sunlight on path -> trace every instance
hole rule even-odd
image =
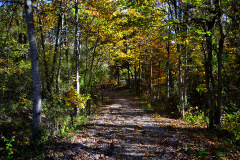
[[[211,135],[208,137],[201,134],[207,130],[204,128],[196,128],[178,119],[171,119],[160,116],[148,114],[138,107],[138,103],[126,96],[120,95],[113,91],[109,91],[108,94],[112,104],[102,106],[101,111],[98,115],[90,120],[84,129],[78,130],[71,135],[71,139],[62,140],[58,142],[55,150],[51,150],[47,159],[78,160],[156,160],[189,159],[217,159],[217,148],[222,147],[222,144],[213,140]],[[235,157],[240,154],[239,152],[236,152]]]
[[[91,154],[92,159],[104,158],[109,159],[152,159],[172,159],[174,156],[174,151],[176,146],[163,146],[164,141],[167,140],[168,142],[177,140],[174,134],[171,138],[162,127],[159,127],[159,122],[154,118],[145,113],[142,109],[135,106],[128,100],[118,95],[114,96],[113,104],[106,106],[105,110],[103,110],[99,116],[95,118],[90,122],[85,134],[87,134],[85,138],[81,138],[79,142],[81,144],[76,147],[76,149],[81,150],[91,150]]]

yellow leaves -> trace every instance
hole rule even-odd
[[[206,84],[201,84],[199,85],[198,85],[196,89],[200,94],[208,92],[207,91]]]
[[[88,95],[82,95],[77,93],[76,89],[72,86],[71,86],[68,93],[68,96],[64,98],[65,102],[65,105],[68,107],[76,107],[81,109],[85,108],[84,105],[89,98],[90,100],[90,96]]]
[[[115,11],[113,14],[113,16],[116,16],[120,14],[120,11]]]
[[[130,8],[130,10],[129,8],[126,14],[130,16],[138,16],[139,13],[135,11],[137,10],[133,9]]]
[[[27,94],[25,94],[21,97],[20,98],[19,103],[22,105],[24,105],[30,102],[32,102],[26,98],[27,96]]]
[[[159,77],[159,81],[162,85],[163,84],[166,82],[167,78],[165,77],[161,77],[160,79]]]

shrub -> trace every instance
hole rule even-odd
[[[185,117],[186,121],[194,124],[203,125],[207,125],[208,123],[208,119],[206,115],[205,117],[204,111],[198,109],[198,107],[190,107],[185,113]]]
[[[232,113],[226,113],[223,115],[223,119],[222,128],[225,129],[229,130],[229,131],[233,132],[236,138],[236,140],[240,140],[240,119],[239,121],[240,117],[240,110],[237,111]]]
[[[78,94],[76,90],[73,86],[71,86],[67,95],[64,99],[65,101],[66,106],[71,107],[76,107],[82,109],[86,108],[84,106],[84,104],[88,101],[86,100],[90,99],[90,95]]]

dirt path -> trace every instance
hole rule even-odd
[[[86,129],[75,134],[72,138],[71,143],[63,143],[59,146],[64,146],[63,148],[59,147],[53,159],[110,159],[139,160],[146,159],[195,159],[200,157],[205,159],[214,158],[214,155],[208,154],[208,152],[200,152],[198,151],[207,147],[200,142],[206,138],[196,133],[200,130],[182,128],[181,124],[186,127],[185,123],[180,121],[161,117],[157,118],[144,112],[142,109],[137,106],[135,102],[131,101],[129,97],[117,94],[118,91],[109,91],[108,94],[112,102],[110,105],[105,105],[99,115],[90,121]],[[211,151],[211,143],[208,147]]]
[[[96,118],[91,121],[91,128],[89,128],[89,133],[91,137],[96,137],[96,141],[100,141],[100,144],[92,144],[96,147],[100,149],[100,154],[103,153],[106,158],[127,159],[148,159],[153,156],[157,159],[156,155],[160,154],[163,150],[155,144],[159,136],[164,136],[165,132],[163,128],[158,127],[156,119],[152,118],[141,109],[133,105],[126,97],[117,95],[113,91],[111,99],[112,99],[114,103],[110,105]],[[102,154],[98,156],[103,156]],[[101,142],[105,142],[104,144]]]
[[[175,146],[174,141],[176,141],[176,135],[173,134],[169,136],[168,131],[159,125],[159,119],[154,118],[147,114],[140,108],[135,105],[134,102],[130,101],[127,96],[120,95],[113,91],[109,91],[108,94],[112,103],[112,104],[105,106],[100,114],[89,122],[87,129],[80,132],[77,136],[72,139],[75,145],[71,145],[68,150],[57,153],[60,158],[62,154],[67,159],[126,159],[130,160],[153,159],[172,159],[174,156],[174,152],[177,146]],[[163,146],[167,140],[169,146]],[[167,122],[161,122],[163,123],[168,124]]]

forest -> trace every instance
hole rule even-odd
[[[0,159],[46,159],[46,146],[56,145],[61,139],[69,139],[69,135],[75,132],[86,130],[88,121],[99,113],[100,108],[111,103],[111,93],[119,92],[125,90],[124,94],[142,101],[141,107],[149,112],[170,118],[180,120],[197,128],[204,128],[207,133],[214,137],[221,133],[226,139],[222,147],[233,146],[235,155],[240,155],[240,86],[240,0],[95,0],[0,0],[0,7],[0,148]],[[222,155],[213,155],[229,159],[235,159],[222,150]],[[198,150],[199,155],[203,157],[209,154]],[[145,151],[145,156],[151,156],[150,151]],[[142,126],[135,125],[143,131]]]

